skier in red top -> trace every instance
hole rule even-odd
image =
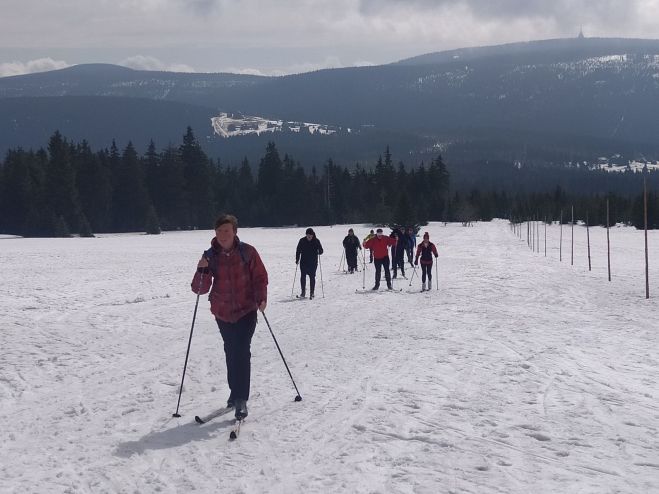
[[[391,277],[389,268],[390,264],[388,253],[388,247],[396,245],[396,239],[391,237],[385,237],[381,228],[376,229],[376,236],[366,241],[362,246],[366,249],[371,249],[373,253],[375,268],[376,268],[375,279],[375,285],[371,290],[378,290],[379,288],[381,276],[381,268],[384,267],[386,280],[388,289],[392,289]]]
[[[191,284],[193,292],[201,294],[209,293],[211,311],[215,318],[224,342],[228,383],[230,390],[227,406],[235,408],[236,418],[241,419],[248,415],[247,405],[250,389],[251,353],[250,348],[257,321],[257,310],[264,311],[267,304],[267,291],[268,277],[267,272],[258,253],[254,247],[241,241],[237,236],[237,219],[231,215],[221,215],[215,223],[215,236],[212,240],[210,249],[205,252],[197,265],[197,270]]]

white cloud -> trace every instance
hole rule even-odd
[[[54,60],[50,58],[41,58],[25,62],[14,61],[10,62],[0,63],[0,77],[4,77],[22,75],[37,72],[42,72],[66,68],[71,65],[66,62],[58,60]]]
[[[60,0],[53,2],[22,0],[0,15],[0,40],[5,60],[44,57],[65,58],[72,63],[118,62],[137,69],[190,71],[193,67],[206,72],[227,71],[248,74],[279,75],[333,67],[389,63],[404,58],[441,50],[540,39],[576,36],[582,25],[586,36],[659,38],[659,0],[331,0],[280,0],[273,2],[258,0]]]
[[[188,65],[175,63],[171,64],[165,63],[155,57],[140,55],[134,55],[136,56],[129,57],[119,62],[119,65],[138,70],[162,71],[179,72],[196,72],[193,68]]]
[[[222,70],[222,72],[247,75],[270,76],[280,76],[294,74],[304,73],[318,70],[344,67],[339,58],[335,56],[329,56],[319,62],[306,62],[288,65],[277,69],[265,70],[254,68],[248,68],[228,67]],[[368,63],[363,64],[368,65]]]

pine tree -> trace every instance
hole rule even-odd
[[[269,142],[266,147],[266,152],[259,165],[257,189],[258,191],[258,201],[257,214],[262,219],[264,226],[270,226],[278,224],[278,219],[280,212],[280,208],[276,200],[280,189],[283,172],[283,165],[280,157],[274,142]]]
[[[58,215],[52,214],[50,222],[49,234],[55,237],[71,237],[70,231],[68,225],[66,221],[62,215]]]
[[[162,193],[162,189],[164,173],[160,156],[157,151],[153,140],[150,140],[147,150],[142,160],[146,186],[148,195],[157,212],[162,209],[167,199]]]
[[[428,220],[439,221],[444,218],[444,209],[449,186],[449,174],[443,161],[441,155],[432,162],[427,172],[428,185],[429,189],[429,213]]]
[[[82,212],[81,216],[78,222],[79,226],[79,233],[80,237],[85,238],[93,238],[94,236],[91,227],[87,218]]]
[[[48,147],[49,158],[46,170],[45,182],[46,202],[48,211],[54,215],[57,220],[50,224],[58,228],[58,232],[52,232],[59,235],[64,230],[60,228],[62,223],[66,224],[67,235],[69,227],[76,229],[80,211],[75,181],[75,173],[71,161],[70,145],[57,130],[50,139]]]
[[[0,231],[13,234],[28,236],[39,233],[43,228],[44,221],[41,215],[44,210],[43,203],[43,195],[45,164],[47,160],[45,156],[21,150],[13,151],[9,150],[4,166],[0,170]]]
[[[191,226],[195,228],[209,228],[214,218],[215,201],[213,194],[213,179],[208,157],[201,148],[194,135],[191,127],[187,127],[187,131],[183,138],[183,143],[180,147],[180,154],[184,169],[184,174],[186,186],[186,199],[189,205]]]
[[[140,162],[132,142],[129,142],[122,154],[115,176],[115,183],[113,205],[114,225],[117,231],[143,231],[148,209],[150,203],[144,181],[144,176]]]
[[[87,142],[83,141],[77,148],[73,158],[76,175],[76,187],[82,212],[80,218],[84,218],[90,231],[107,231],[111,225],[112,179],[109,169],[102,161],[103,154],[93,154]],[[78,230],[82,231],[84,226],[80,225]]]
[[[145,230],[146,234],[157,235],[161,233],[161,230],[156,212],[154,207],[151,204],[148,209],[146,217]]]
[[[159,217],[161,227],[167,230],[175,229],[188,228],[190,224],[186,194],[183,167],[178,148],[169,145],[163,152],[161,156],[161,170],[159,174],[159,185],[155,203]]]
[[[415,225],[417,222],[417,218],[413,207],[410,202],[408,197],[407,192],[403,191],[400,195],[396,210],[394,216],[394,220],[395,224],[405,227],[406,226]]]
[[[256,193],[256,184],[252,172],[252,170],[247,158],[244,158],[238,171],[236,192],[241,201],[239,203],[240,207],[236,211],[240,211],[245,217],[246,224],[254,224],[255,219],[254,214],[254,205]]]

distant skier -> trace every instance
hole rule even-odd
[[[393,278],[396,279],[398,270],[399,269],[403,278],[405,278],[404,265],[404,257],[407,246],[407,238],[406,236],[399,227],[395,227],[390,236],[396,238],[397,242],[391,249],[393,270]]]
[[[376,268],[375,277],[375,284],[372,290],[378,290],[379,288],[381,276],[381,270],[384,266],[386,280],[388,289],[392,290],[391,277],[389,267],[390,263],[388,253],[388,247],[396,244],[396,239],[389,237],[385,237],[381,228],[378,228],[376,232],[376,236],[363,244],[363,248],[371,249],[373,252],[375,268]]]
[[[414,256],[414,251],[416,247],[417,243],[416,238],[416,234],[412,227],[407,227],[406,231],[407,241],[407,255],[408,261],[413,267],[413,262],[412,260]]]
[[[369,240],[375,237],[376,236],[374,232],[375,231],[371,229],[369,234],[363,239],[363,245]],[[369,259],[370,257],[369,263],[373,263],[373,253],[372,249],[368,249],[369,251]]]
[[[306,228],[306,235],[299,240],[296,251],[296,262],[300,267],[300,284],[301,290],[300,297],[303,298],[306,296],[306,276],[309,276],[310,299],[314,299],[315,283],[315,277],[318,264],[318,256],[322,255],[324,251],[320,242],[316,237],[313,228]]]
[[[429,241],[429,235],[426,231],[423,236],[423,241],[418,245],[414,264],[419,265],[419,258],[421,258],[422,280],[422,291],[430,290],[432,285],[432,275],[433,257],[438,258],[437,250],[435,244]],[[426,289],[426,279],[429,282]]]
[[[357,271],[357,249],[361,250],[362,248],[361,244],[358,239],[354,234],[353,228],[348,229],[348,234],[343,241],[343,245],[345,252],[346,259],[348,267],[348,272],[351,274]]]
[[[257,309],[263,312],[267,304],[267,293],[268,275],[260,257],[255,248],[241,241],[237,236],[237,219],[231,215],[222,215],[215,221],[215,236],[211,242],[211,248],[205,251],[199,262],[191,285],[193,292],[201,295],[210,292],[210,309],[215,318],[224,342],[228,384],[230,392],[226,407],[235,407],[235,418],[242,419],[248,415],[247,404],[250,391],[251,354],[250,348],[257,321]]]

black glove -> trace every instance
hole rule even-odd
[[[418,259],[416,259],[414,263],[415,266],[418,266]]]

